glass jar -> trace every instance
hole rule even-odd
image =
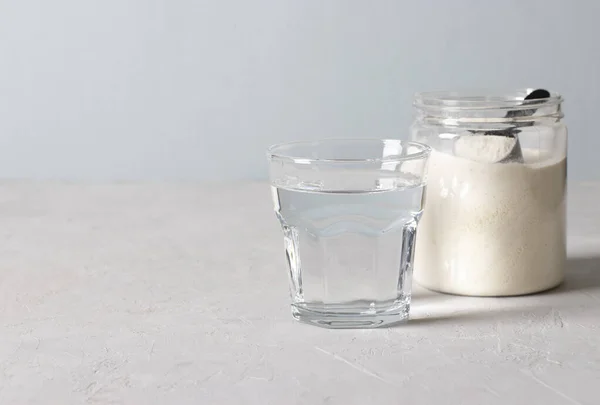
[[[429,289],[453,294],[477,296],[507,296],[534,293],[555,287],[563,281],[566,258],[565,212],[567,136],[561,109],[562,97],[554,92],[545,98],[530,100],[525,98],[533,89],[501,93],[487,92],[476,93],[434,92],[416,94],[414,102],[416,117],[411,130],[412,139],[429,145],[433,149],[429,160],[424,209],[417,234],[414,274],[415,281]]]

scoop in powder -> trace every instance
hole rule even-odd
[[[454,146],[454,154],[463,157],[482,163],[511,162],[518,162],[523,163],[523,157],[517,134],[522,131],[515,128],[509,128],[502,130],[485,131],[484,134],[479,134],[475,131],[468,131],[474,136],[460,136]],[[526,109],[520,108],[506,112],[506,118],[525,117],[534,115],[537,110],[536,108]],[[548,98],[552,95],[546,90],[542,89],[536,89],[528,94],[524,99],[524,102],[531,100],[543,100]]]
[[[466,158],[477,162],[486,163],[493,163],[507,161],[511,159],[515,154],[515,149],[518,145],[518,141],[516,137],[489,135],[479,135],[470,134],[461,136],[455,140],[454,147],[454,152],[456,156]],[[520,150],[516,152],[520,155]]]

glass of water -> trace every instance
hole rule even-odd
[[[395,140],[338,140],[333,139],[275,145],[268,149],[269,168],[274,207],[282,228],[288,265],[292,313],[295,319],[331,328],[368,328],[398,323],[407,319],[410,307],[412,267],[417,225],[423,209],[426,166],[430,151],[429,147],[420,143]]]

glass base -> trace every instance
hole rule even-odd
[[[361,306],[363,310],[359,310],[356,305],[349,304],[345,305],[335,304],[291,304],[292,316],[298,321],[326,328],[337,329],[373,328],[389,326],[402,323],[407,321],[409,317],[410,300],[402,300],[394,301],[392,305],[388,305],[382,308],[382,305],[372,306],[366,310]]]

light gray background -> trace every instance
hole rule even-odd
[[[437,1],[361,0],[95,0],[0,0],[0,177],[78,179],[200,179],[204,180],[259,179],[267,176],[263,150],[269,143],[321,137],[406,137],[411,118],[411,98],[414,91],[476,87],[546,87],[563,93],[570,134],[570,179],[582,180],[600,179],[600,166],[595,155],[600,143],[594,121],[598,119],[600,10],[599,1],[519,0],[488,1],[472,0]]]

